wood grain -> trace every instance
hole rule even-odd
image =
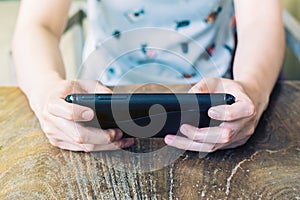
[[[263,116],[253,136],[246,145],[236,149],[218,151],[202,158],[198,153],[190,152],[181,152],[172,148],[167,148],[161,139],[138,139],[133,147],[124,151],[92,153],[72,152],[59,149],[51,146],[41,130],[38,121],[29,107],[26,99],[18,88],[0,88],[0,199],[300,199],[300,83],[300,82],[282,82],[277,85],[272,96],[269,107]],[[168,91],[164,87],[148,86],[148,88],[140,87],[135,92],[156,91]],[[183,86],[172,86],[178,91],[187,91],[189,87]],[[142,156],[162,149],[166,150],[151,156]],[[124,87],[119,91],[127,91],[133,88]],[[162,163],[172,163],[160,169]],[[176,160],[174,155],[181,155]]]

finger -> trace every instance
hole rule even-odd
[[[84,151],[84,149],[81,145],[68,142],[64,141],[62,141],[54,139],[49,139],[50,144],[61,149],[75,151]]]
[[[52,145],[60,148],[65,150],[78,151],[90,152],[99,151],[108,151],[117,150],[121,148],[126,148],[132,146],[134,143],[134,139],[132,138],[125,138],[127,139],[120,140],[108,145],[103,145],[85,144],[78,144],[70,142],[57,140],[49,140],[49,141]]]
[[[57,117],[63,118],[67,120],[74,121],[89,121],[93,119],[94,115],[94,111],[90,108],[75,104],[69,103],[64,100],[59,98],[55,98],[48,103],[47,109],[49,113]]]
[[[105,151],[110,151],[117,150],[122,148],[126,148],[132,146],[134,143],[134,139],[132,138],[127,138],[125,139],[119,140],[109,144],[105,145],[93,144],[95,145],[89,144],[81,144],[80,146],[82,147],[83,151],[88,152]]]
[[[243,101],[238,101],[231,105],[223,105],[215,106],[209,109],[208,112],[209,117],[210,117],[217,120],[226,121],[232,121],[244,118],[249,117],[255,114],[255,108],[253,104],[254,103]]]
[[[102,129],[91,127],[87,127],[80,125],[79,124],[76,128],[76,130],[72,133],[73,137],[72,137],[76,143],[83,144],[83,143],[94,144],[108,144],[112,143],[117,140],[115,139],[120,139],[123,135],[123,133],[118,129]]]
[[[232,138],[232,143],[247,138],[251,137],[251,136],[254,132],[255,131],[255,127],[252,122],[247,120],[248,119],[244,119],[233,122],[224,122],[220,124],[220,127],[233,130],[236,133],[233,139]]]
[[[94,113],[92,109],[75,104],[72,104],[68,103],[64,100],[66,95],[70,93],[88,93],[92,92],[111,93],[111,90],[104,86],[98,81],[90,80],[82,80],[80,81],[71,81],[64,83],[67,85],[62,85],[61,89],[58,89],[50,98],[48,109],[50,113],[56,116],[64,118],[68,120],[81,121],[89,121],[94,118]]]
[[[217,79],[213,78],[205,78],[203,79],[195,85],[189,90],[189,93],[213,93],[215,86],[216,88],[217,83]]]
[[[54,116],[50,116],[50,123],[55,124],[55,127],[51,127],[47,129],[48,135],[52,135],[51,137],[65,141],[72,142],[80,144],[109,144],[121,138],[123,135],[122,131],[119,129],[107,129],[105,130],[93,127],[84,126],[83,124],[76,123],[72,121],[70,121]]]
[[[233,138],[234,136],[234,132],[232,129],[219,127],[215,127],[199,128],[186,124],[183,124],[180,129],[181,133],[188,137],[190,139],[198,142],[205,143],[215,143],[213,144],[220,143],[226,143],[230,142]]]
[[[64,99],[67,94],[74,93],[86,93],[86,90],[85,90],[79,85],[77,81],[72,80],[70,81],[64,81],[61,83],[60,83],[59,87],[56,87],[51,96],[51,98],[56,98],[58,97]]]
[[[70,135],[68,134],[63,133],[61,130],[56,127],[46,128],[48,127],[43,126],[42,128],[46,136],[49,140],[56,140],[72,142],[74,141]]]
[[[249,140],[250,136],[242,139],[229,144],[222,147],[219,149],[227,149],[236,148],[245,144],[247,144],[245,143]]]
[[[206,143],[202,143],[194,141],[188,138],[178,136],[174,135],[167,135],[164,140],[166,144],[177,148],[180,149],[193,151],[202,152],[211,152],[215,151],[215,147],[214,149],[215,144]]]
[[[122,133],[118,131],[112,136],[103,136],[99,134],[98,135],[86,134],[85,133],[83,134],[67,132],[63,132],[57,129],[57,131],[56,132],[52,131],[53,132],[47,132],[46,135],[49,139],[54,139],[71,143],[78,144],[88,143],[91,144],[97,144],[104,145],[112,143],[121,139],[123,135]],[[103,132],[110,132],[110,130],[103,130]],[[107,139],[107,137],[109,137],[112,139]]]
[[[81,87],[89,93],[112,93],[112,90],[102,84],[101,82],[93,80],[80,80],[79,83]]]
[[[112,93],[112,90],[107,87],[103,85],[99,82],[98,83],[96,87],[94,92],[97,93]]]

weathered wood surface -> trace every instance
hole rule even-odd
[[[239,199],[300,199],[300,82],[284,82],[277,85],[271,100],[270,106],[264,115],[255,133],[248,143],[240,148],[215,152],[201,159],[197,153],[187,152],[182,155],[176,160],[163,168],[152,171],[144,171],[159,168],[161,163],[168,162],[172,157],[174,149],[169,149],[163,154],[154,155],[152,162],[147,161],[146,157],[131,156],[109,152],[105,152],[97,154],[79,153],[62,150],[51,146],[41,130],[38,122],[28,105],[26,99],[18,88],[0,88],[0,199]],[[125,152],[149,152],[159,149],[165,145],[161,139],[137,140],[135,146]],[[163,88],[153,86],[138,91],[163,91]],[[187,87],[175,87],[180,91],[186,91]]]

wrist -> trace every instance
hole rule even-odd
[[[242,86],[244,90],[249,97],[252,101],[258,112],[261,113],[267,108],[269,101],[270,92],[264,90],[258,82],[252,81],[250,82],[238,81]]]
[[[59,82],[64,81],[62,78],[57,77],[53,77],[47,76],[48,77],[43,77],[41,78],[42,80],[36,82],[34,87],[27,91],[23,90],[27,97],[31,108],[36,114],[42,111],[45,104],[48,99],[48,98],[50,91],[57,87],[57,84],[59,84]]]

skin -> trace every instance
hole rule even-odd
[[[39,120],[42,128],[52,145],[64,149],[76,151],[84,151],[115,150],[133,145],[133,139],[122,139],[122,132],[117,129],[103,130],[84,126],[79,122],[89,121],[95,116],[90,108],[69,104],[64,101],[65,96],[71,92],[81,93],[112,92],[98,81],[90,80],[70,81],[65,79],[65,71],[59,46],[60,39],[67,21],[67,14],[72,0],[44,0],[42,4],[37,0],[22,0],[13,43],[13,53],[19,85],[27,97],[32,108]],[[236,103],[231,105],[212,107],[208,113],[211,118],[225,121],[217,127],[204,128],[200,129],[186,124],[181,126],[180,130],[186,137],[167,135],[165,139],[166,144],[182,149],[205,152],[211,152],[218,149],[233,148],[244,144],[253,133],[258,122],[269,101],[270,94],[278,76],[282,63],[285,46],[283,26],[281,16],[281,1],[277,0],[234,0],[235,5],[238,33],[238,44],[233,69],[234,79],[211,78],[202,80],[192,88],[189,92],[225,92],[233,94],[236,98]]]
[[[211,118],[226,121],[217,127],[199,129],[188,125],[182,125],[180,130],[187,138],[169,135],[165,139],[166,143],[175,147],[183,149],[197,151],[212,152],[218,149],[233,148],[243,145],[254,132],[256,126],[263,112],[266,108],[268,104],[270,94],[276,81],[281,68],[285,46],[283,25],[281,11],[282,10],[281,1],[275,0],[267,0],[263,1],[255,0],[234,0],[236,13],[238,42],[233,69],[233,80],[223,79],[219,78],[205,79],[201,81],[192,88],[189,92],[225,92],[233,94],[236,98],[236,103],[230,105],[213,107],[209,110],[208,114]]]

